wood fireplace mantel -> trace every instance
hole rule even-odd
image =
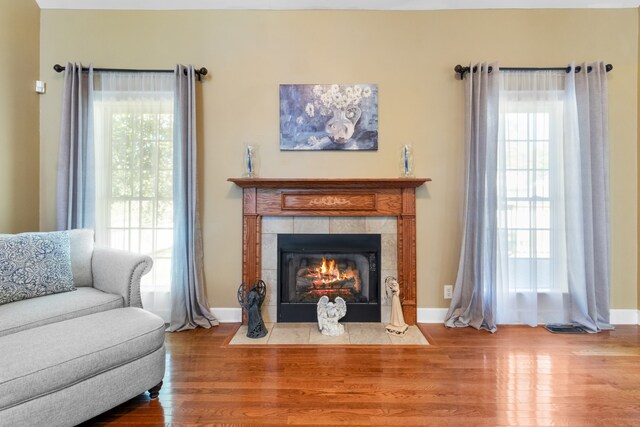
[[[307,178],[303,179],[281,178],[231,178],[227,179],[243,189],[243,264],[242,281],[250,286],[260,278],[262,254],[261,250],[262,216],[321,216],[332,217],[355,216],[395,216],[397,220],[397,257],[398,279],[401,286],[401,293],[403,312],[406,322],[411,325],[415,324],[417,319],[416,292],[417,281],[416,268],[416,224],[415,189],[431,179],[427,178]],[[245,313],[242,322],[246,322]]]
[[[400,188],[415,188],[420,186],[431,179],[427,178],[229,178],[228,180],[243,188],[266,188],[307,189],[330,188],[337,189],[341,188],[356,189],[377,189]]]

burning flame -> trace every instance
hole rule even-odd
[[[337,266],[336,265],[335,260],[331,259],[327,266],[327,262],[325,258],[322,258],[322,264],[320,268],[320,272],[322,275],[326,275],[333,276],[339,279],[340,277],[340,272]]]
[[[313,279],[312,282],[315,287],[319,288],[330,287],[340,281],[353,279],[355,288],[358,293],[360,290],[360,279],[358,273],[348,266],[345,271],[341,272],[335,260],[331,259],[327,260],[323,256],[322,260],[322,264],[314,268],[309,269],[309,272]]]

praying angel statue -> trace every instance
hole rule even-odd
[[[391,310],[390,323],[386,325],[385,329],[388,334],[400,336],[404,336],[408,328],[408,326],[404,320],[400,298],[400,287],[395,277],[390,276],[385,279],[386,291],[387,297],[391,296]]]
[[[338,336],[344,334],[344,326],[337,321],[346,315],[347,309],[346,303],[342,297],[336,297],[335,302],[329,302],[329,299],[326,295],[322,296],[317,304],[317,313],[319,330],[323,335],[332,336]]]

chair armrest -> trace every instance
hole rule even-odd
[[[140,292],[140,283],[142,276],[151,270],[153,263],[152,259],[146,255],[142,255],[126,251],[113,249],[102,247],[95,247],[93,252],[92,263],[93,284],[94,288],[109,293],[120,295],[124,298],[124,307],[137,307],[142,308],[142,304]]]

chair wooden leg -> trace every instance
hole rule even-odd
[[[151,399],[155,399],[158,397],[160,389],[161,389],[163,383],[161,380],[161,382],[152,388],[148,390],[150,398]]]

